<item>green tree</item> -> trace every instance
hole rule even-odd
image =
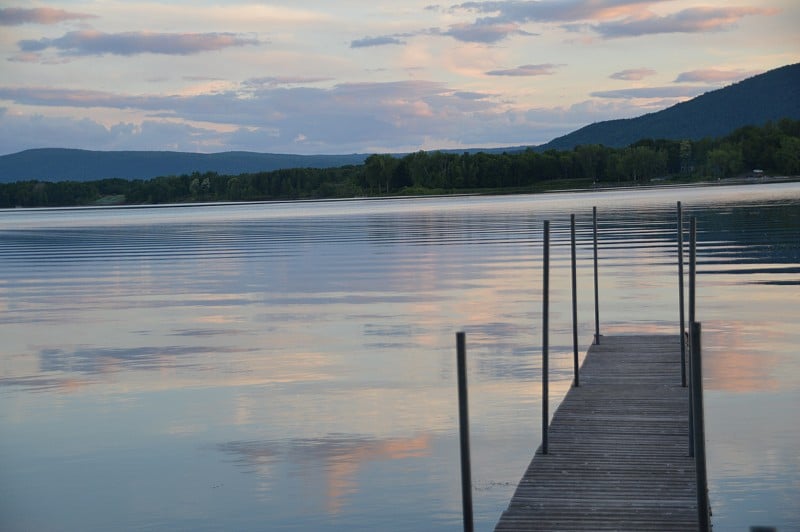
[[[682,175],[686,175],[690,173],[692,168],[692,145],[691,141],[687,140],[682,140],[680,143],[680,149],[679,153],[680,163],[680,167],[679,171]]]
[[[740,147],[726,143],[708,152],[707,159],[707,170],[710,175],[717,178],[729,177],[737,174],[742,171],[742,153]]]
[[[776,171],[783,175],[795,176],[800,175],[800,138],[796,137],[785,136],[781,139],[779,148],[775,153]]]
[[[574,150],[576,166],[580,169],[580,177],[596,181],[599,174],[604,154],[603,146],[598,145],[579,145]]]
[[[242,199],[242,187],[241,180],[237,177],[233,177],[228,179],[227,186],[227,199],[234,201],[238,201]]]
[[[664,175],[666,171],[666,153],[658,151],[648,146],[640,145],[641,146],[630,147],[622,150],[617,159],[617,174],[624,179],[636,181],[650,179]]]
[[[393,156],[386,154],[372,154],[365,160],[367,184],[371,190],[377,189],[378,194],[389,192],[394,171],[395,166],[398,164],[398,160]]]

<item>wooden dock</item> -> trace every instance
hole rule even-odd
[[[580,372],[580,388],[571,388],[550,422],[548,455],[538,449],[495,529],[499,531],[520,530],[659,530],[698,530],[697,493],[695,462],[689,455],[689,388],[681,386],[680,337],[676,335],[603,336],[599,345],[591,345]]]

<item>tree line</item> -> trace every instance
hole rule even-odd
[[[723,138],[696,140],[642,140],[623,148],[612,148],[601,145],[582,145],[566,151],[550,150],[540,153],[532,149],[516,152],[492,153],[417,152],[400,157],[387,154],[373,154],[363,164],[321,169],[299,168],[234,175],[222,175],[212,172],[159,177],[147,180],[106,179],[86,182],[37,180],[0,184],[0,207],[66,206],[108,204],[153,204],[214,201],[249,201],[472,192],[527,192],[539,190],[548,185],[583,186],[640,183],[662,178],[687,179],[723,178],[749,174],[754,168],[773,175],[800,175],[800,121],[785,119],[761,127],[746,126]]]

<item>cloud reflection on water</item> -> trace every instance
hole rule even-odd
[[[239,466],[223,463],[230,485],[241,481],[240,497],[268,515],[281,512],[297,528],[318,528],[306,517],[305,477],[318,479],[324,514],[348,516],[350,502],[367,516],[347,517],[363,527],[396,506],[429,524],[435,516],[407,503],[416,495],[431,500],[448,490],[430,479],[428,467],[448,469],[456,446],[433,447],[431,439],[453,440],[456,428],[454,331],[467,330],[472,424],[489,479],[516,458],[525,461],[537,434],[533,414],[540,399],[541,219],[554,216],[551,291],[551,391],[555,404],[569,386],[571,375],[571,326],[566,212],[579,213],[579,327],[582,356],[594,331],[590,249],[586,243],[590,200],[600,201],[601,333],[677,333],[677,277],[673,195],[698,198],[703,190],[659,191],[506,198],[457,198],[407,201],[400,213],[394,200],[293,206],[293,215],[274,218],[271,205],[182,208],[177,222],[170,208],[129,212],[114,210],[70,214],[81,227],[61,233],[55,223],[30,236],[12,226],[0,232],[22,247],[0,266],[8,275],[0,284],[0,326],[5,330],[0,383],[11,400],[0,404],[0,415],[31,443],[57,423],[82,452],[94,453],[100,445],[64,421],[100,425],[90,414],[101,404],[117,439],[142,445],[134,451],[144,456],[169,446],[199,448],[208,443],[231,440],[214,448]],[[701,228],[699,308],[708,350],[706,372],[710,411],[738,398],[800,389],[795,359],[797,251],[796,230],[772,248],[750,227],[762,217],[736,225],[736,208],[717,227],[716,208],[695,205]],[[762,443],[746,426],[708,445],[727,469],[711,477],[757,478],[760,458],[739,451]],[[741,400],[731,417],[757,412],[764,431],[784,450],[767,465],[779,470],[798,438],[787,422],[779,434],[768,410]],[[407,476],[388,502],[379,500],[387,481],[378,475],[393,467]],[[206,458],[190,465],[202,476],[220,463]],[[109,223],[79,220],[86,216],[125,221],[109,232]],[[195,486],[175,482],[188,499],[199,495]],[[732,195],[751,202],[753,187]],[[483,510],[484,525],[493,524],[493,510]],[[253,492],[252,478],[260,479],[263,491]],[[517,480],[517,466],[502,480]],[[430,463],[404,463],[431,455]],[[27,444],[14,451],[26,457]],[[107,399],[126,403],[124,411]],[[336,214],[316,216],[334,207]]]
[[[341,512],[348,496],[352,495],[358,491],[357,477],[360,469],[370,462],[427,457],[431,451],[431,434],[421,434],[405,438],[400,437],[380,439],[366,436],[332,434],[321,438],[306,438],[285,440],[249,441],[235,441],[219,444],[216,449],[235,457],[235,462],[249,472],[268,477],[273,475],[269,463],[288,460],[301,470],[297,474],[316,476],[320,474],[324,477],[326,509],[329,515],[336,515]],[[277,479],[265,478],[264,482],[271,483]]]
[[[191,366],[196,364],[180,358],[190,355],[214,352],[218,349],[209,348],[181,346],[167,346],[161,347],[98,348],[94,347],[79,347],[71,351],[55,348],[46,348],[39,351],[40,372],[52,372],[56,371],[78,373],[105,373],[113,369],[121,368],[132,369],[154,369],[166,367]],[[229,350],[230,353],[238,350]]]
[[[758,327],[750,322],[729,321],[724,323],[711,324],[721,328],[714,330],[704,330],[704,383],[706,389],[741,393],[770,391],[776,391],[782,388],[793,388],[800,376],[780,373],[776,369],[784,366],[788,362],[782,351],[773,348],[780,344],[789,345],[791,341],[788,332],[775,330],[770,327]],[[770,338],[769,345],[763,341],[764,336]]]

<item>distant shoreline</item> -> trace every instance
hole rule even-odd
[[[600,184],[590,187],[580,186],[533,191],[529,190],[503,190],[405,195],[356,196],[343,198],[321,198],[244,201],[229,201],[125,204],[102,203],[102,198],[97,203],[90,205],[39,207],[22,207],[0,208],[0,211],[29,210],[64,210],[75,211],[86,210],[123,209],[184,208],[210,206],[249,205],[270,205],[373,201],[410,200],[459,197],[530,195],[549,194],[649,190],[701,187],[710,187],[748,185],[764,185],[800,182],[800,176],[764,176],[758,177],[741,176],[721,179],[702,179],[671,183],[669,179],[657,180],[633,185],[629,183],[609,184]]]

